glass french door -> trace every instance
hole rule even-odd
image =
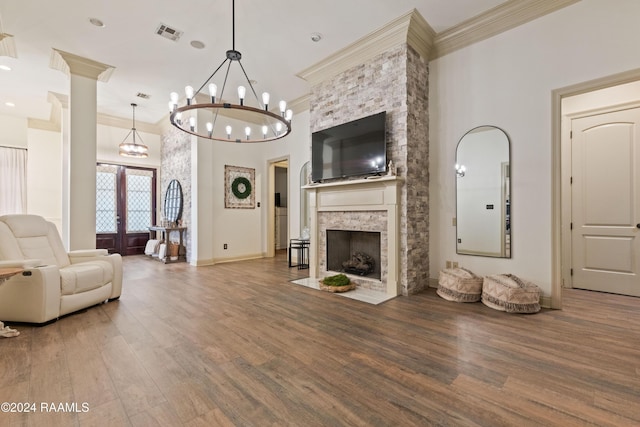
[[[106,249],[111,253],[115,252],[124,255],[142,254],[149,236],[149,227],[155,224],[156,210],[156,170],[129,166],[99,164],[97,168],[96,209],[96,247],[100,249]]]

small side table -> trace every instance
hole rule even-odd
[[[21,268],[11,267],[5,268],[0,268],[0,285],[13,276],[21,273],[25,270]],[[15,337],[19,335],[19,331],[16,330],[4,325],[4,323],[0,321],[0,337]]]
[[[309,268],[309,253],[310,239],[290,239],[288,251],[288,257],[289,267],[296,267],[299,269],[305,269]],[[297,264],[292,264],[292,250],[297,250]]]

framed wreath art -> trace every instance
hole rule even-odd
[[[235,166],[225,165],[225,208],[238,209],[255,209],[255,169]]]

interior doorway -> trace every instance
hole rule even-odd
[[[640,249],[640,198],[638,193],[637,174],[640,164],[640,107],[617,109],[610,111],[571,118],[571,262],[570,287],[634,296],[640,296],[640,277],[637,260]]]
[[[268,198],[267,221],[267,257],[274,257],[276,254],[276,250],[286,250],[289,242],[288,234],[289,230],[289,202],[290,198],[289,177],[289,157],[285,157],[273,159],[268,161]]]
[[[593,202],[598,197],[609,197],[606,191],[598,195],[594,187],[574,186],[575,180],[573,175],[587,173],[581,179],[588,179],[593,183],[599,180],[589,172],[594,167],[586,167],[587,171],[579,171],[585,167],[585,155],[596,165],[607,161],[603,158],[594,160],[592,156],[602,156],[602,151],[615,156],[606,146],[612,142],[602,142],[599,155],[597,146],[593,142],[587,152],[583,151],[585,141],[579,137],[576,142],[576,132],[595,130],[607,132],[612,129],[611,123],[621,123],[620,118],[605,116],[610,113],[626,110],[640,106],[640,69],[553,91],[553,210],[554,214],[553,229],[553,276],[551,304],[553,308],[562,308],[562,287],[576,287],[591,289],[580,275],[585,272],[608,276],[615,269],[624,276],[624,280],[638,282],[639,276],[627,265],[620,264],[619,259],[633,260],[638,257],[631,242],[640,238],[640,229],[635,228],[640,218],[627,218],[626,225],[621,224],[620,218],[595,218],[593,210],[596,206],[602,207],[602,202]],[[629,250],[609,260],[603,255],[601,242],[606,246],[614,243],[616,252],[625,247]],[[625,204],[632,203],[633,196],[638,197],[638,185],[631,181],[626,196],[620,196]],[[622,228],[630,229],[631,221],[633,226],[631,238],[613,236]],[[615,287],[594,289],[609,292],[616,292]],[[589,209],[587,221],[583,221],[585,209]],[[606,207],[600,213],[611,212],[612,206]],[[608,280],[600,277],[596,280],[602,282]],[[584,205],[585,193],[588,200]],[[611,182],[607,185],[621,185]],[[585,223],[587,228],[580,229]],[[640,214],[636,208],[635,215]],[[604,230],[602,236],[597,235]],[[620,293],[630,294],[626,291]]]

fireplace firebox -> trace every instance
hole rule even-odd
[[[381,280],[381,245],[380,232],[337,230],[326,230],[326,247],[327,271],[342,272],[378,280]]]

